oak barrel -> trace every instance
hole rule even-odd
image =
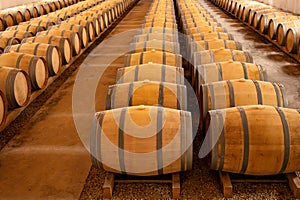
[[[182,67],[182,57],[180,54],[176,54],[165,52],[153,50],[150,50],[152,51],[148,51],[139,53],[130,54],[126,54],[124,58],[124,66],[130,66],[134,65],[143,64],[151,62],[153,63],[160,64],[169,65],[177,67]]]
[[[29,37],[33,37],[35,35],[31,32],[16,30],[8,30],[6,31],[0,32],[0,36],[10,38],[14,37],[14,38],[18,39],[19,43],[20,42],[25,38]]]
[[[180,47],[178,42],[170,42],[163,40],[157,40],[156,39],[152,40],[143,42],[133,43],[130,44],[130,53],[135,53],[147,51],[154,49],[158,51],[162,51],[178,54],[180,53]]]
[[[266,81],[268,80],[267,73],[266,69],[260,65],[251,63],[228,61],[224,61],[226,62],[219,62],[202,65],[198,65],[195,70],[196,73],[194,77],[196,81],[195,81],[198,85],[195,87],[199,90],[200,89],[200,85],[208,83],[221,81],[225,80],[242,79],[240,78],[255,80]]]
[[[91,147],[90,151],[92,155],[92,162],[94,166],[111,172],[143,176],[158,175],[179,172],[192,169],[192,156],[193,158],[192,142],[193,138],[191,113],[185,111],[153,106],[133,106],[105,111],[96,113],[94,127],[91,133]]]
[[[12,15],[8,13],[6,13],[0,12],[0,17],[2,20],[1,22],[3,22],[3,27],[2,31],[3,30],[7,27],[15,25],[14,24],[14,19]],[[1,24],[2,27],[2,23]]]
[[[5,95],[8,102],[9,109],[10,108],[15,108],[27,105],[29,101],[31,93],[30,81],[28,76],[26,72],[22,70],[8,67],[0,67],[0,89]]]
[[[300,19],[300,17],[295,15],[288,15],[288,16],[276,18],[270,19],[268,26],[268,34],[271,39],[276,39],[278,24],[283,23],[294,20],[299,19]]]
[[[272,12],[270,13],[263,14],[260,16],[259,23],[259,28],[260,32],[264,34],[268,33],[268,30],[270,19],[278,18],[287,16],[289,14],[285,12]]]
[[[45,27],[41,26],[34,25],[28,24],[20,24],[18,25],[9,27],[5,30],[19,30],[33,33],[35,36],[38,32],[42,31],[45,31],[46,30]]]
[[[72,50],[72,55],[75,56],[79,54],[81,50],[81,39],[78,33],[74,31],[69,30],[59,29],[55,27],[46,31],[40,32],[36,35],[50,35],[59,36],[63,37],[68,38],[71,44]]]
[[[230,60],[237,61],[252,63],[253,63],[253,59],[249,52],[220,48],[221,49],[216,49],[203,51],[195,52],[193,56],[193,60],[192,61],[194,66],[196,66],[204,64],[219,62],[228,61]]]
[[[134,66],[130,66],[118,69],[117,76],[116,80],[118,84],[131,82],[148,80],[152,81],[167,82],[177,84],[184,84],[184,69],[181,67],[177,67],[160,64],[157,64],[149,63],[147,64],[143,64]]]
[[[75,32],[78,33],[79,37],[80,37],[81,47],[82,49],[86,47],[87,46],[89,42],[88,33],[85,26],[80,25],[76,24],[62,23],[60,24],[54,27],[56,27],[60,29],[70,30]]]
[[[199,103],[200,101],[200,113],[202,121],[205,121],[206,115],[209,110],[213,110],[226,108],[239,106],[254,105],[258,104],[261,105],[266,105],[283,107],[287,107],[288,103],[286,94],[284,86],[281,84],[274,83],[262,81],[241,79],[237,79],[233,80],[230,80],[210,83],[201,85],[200,88]]]
[[[209,40],[215,39],[215,38],[219,39],[230,40],[234,40],[234,38],[232,34],[220,32],[207,32],[205,33],[199,33],[193,34],[189,36],[191,39],[191,41]]]
[[[1,36],[0,37],[0,54],[4,52],[4,49],[8,46],[12,45],[19,44],[19,40],[17,40],[17,39],[13,37],[9,38]]]
[[[178,42],[179,40],[178,41],[178,36],[173,34],[157,33],[150,33],[146,34],[143,34],[134,36],[134,41],[135,43],[139,42],[143,42],[152,40],[156,39],[157,40],[162,40],[170,42]]]
[[[66,21],[62,23],[68,23],[81,25],[85,26],[87,31],[88,35],[89,42],[93,41],[95,37],[95,32],[94,23],[91,21],[84,20],[84,19],[71,18]]]
[[[146,105],[151,106],[161,106],[166,108],[170,108],[182,110],[187,110],[187,95],[186,86],[184,85],[162,82],[152,81],[147,80],[143,81],[111,85],[108,90],[106,101],[106,109],[112,109],[125,107],[130,106]]]
[[[72,57],[71,45],[69,39],[64,37],[59,36],[47,35],[37,35],[37,36],[29,38],[24,39],[22,42],[22,43],[31,42],[36,43],[40,43],[51,44],[57,46],[60,51],[62,55],[62,64],[64,64],[64,65],[69,63]]]
[[[143,28],[139,30],[140,34],[155,33],[162,33],[171,34],[178,35],[178,30],[176,29],[165,28],[157,27],[149,27],[147,28]]]
[[[298,20],[294,20],[283,23],[278,24],[277,31],[277,36],[276,34],[277,38],[276,36],[277,41],[281,46],[285,46],[286,44],[286,40],[287,32],[289,28],[293,28],[296,27],[294,28],[300,27],[300,19]]]
[[[47,44],[43,43],[37,43],[27,42],[29,43],[24,43],[17,45],[8,46],[5,50],[6,54],[8,52],[15,52],[26,53],[43,57],[46,61],[49,75],[53,76],[59,73],[61,69],[62,65],[62,58],[60,50],[54,45]]]
[[[290,28],[287,32],[286,41],[287,39],[286,44],[286,48],[288,52],[296,54],[298,53],[300,46],[299,47],[300,41],[299,43],[300,37],[300,26],[296,28]]]
[[[213,26],[200,26],[192,28],[191,28],[187,30],[187,34],[189,35],[199,33],[215,32],[225,32],[226,34],[227,30],[225,28]]]
[[[0,90],[0,129],[2,129],[2,126],[3,128],[6,121],[8,109],[8,104],[4,93]]]
[[[6,66],[8,67],[20,69],[25,71],[29,76],[32,90],[36,90],[44,88],[47,84],[48,80],[48,71],[45,59],[41,57],[29,54],[13,52],[9,53],[0,54],[0,66]]]
[[[189,46],[188,51],[192,58],[193,53],[196,52],[208,50],[224,48],[224,49],[241,50],[242,50],[242,44],[238,42],[236,42],[232,40],[212,39],[214,40],[207,40],[195,41],[189,44]]]
[[[300,170],[300,158],[298,152],[300,152],[300,131],[300,111],[293,109],[269,106],[255,105],[250,106],[245,106],[209,111],[206,123],[210,128],[207,133],[211,143],[209,145],[212,150],[210,156],[210,165],[211,169],[242,174],[253,175],[271,175],[294,172]]]

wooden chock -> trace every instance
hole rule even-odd
[[[179,199],[180,197],[180,175],[179,173],[176,173],[172,174],[172,198],[175,199]]]
[[[106,199],[111,199],[112,197],[114,185],[115,179],[115,174],[111,173],[107,173],[105,179],[103,186],[103,198]]]
[[[231,181],[229,174],[230,173],[219,171],[219,175],[222,186],[223,193],[226,198],[232,198],[233,196],[233,189]]]
[[[286,178],[287,177],[290,188],[292,191],[295,197],[295,198],[299,199],[297,198],[300,198],[300,178],[294,173],[288,173],[290,174],[286,174]]]

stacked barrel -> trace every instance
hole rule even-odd
[[[91,149],[93,165],[110,172],[143,176],[166,174],[188,170],[192,168],[192,144],[193,138],[191,113],[187,111],[187,91],[184,82],[184,71],[182,67],[182,57],[179,53],[179,47],[174,5],[172,0],[154,0],[138,35],[134,36],[134,42],[130,44],[130,53],[125,55],[125,67],[118,70],[117,79],[117,84],[109,86],[106,103],[106,111],[96,113],[96,124],[91,134]]]
[[[1,10],[0,11],[0,31],[2,31],[6,28],[11,26],[20,24],[21,22],[28,21],[32,18],[35,18],[63,8],[77,3],[80,0],[46,0],[36,3],[31,3]]]
[[[273,41],[276,43],[293,56],[300,58],[300,16],[292,13],[283,11],[266,4],[255,1],[247,0],[210,0],[214,3],[233,15],[237,18],[255,29],[263,35],[268,39]]]
[[[241,44],[233,41],[233,37],[224,30],[217,22],[201,5],[198,1],[190,0],[178,0],[177,5],[182,20],[183,30],[190,37],[187,41],[188,54],[192,64],[192,77],[196,93],[199,99],[200,109],[200,122],[202,130],[207,132],[207,147],[211,149],[210,158],[211,169],[243,174],[258,175],[267,175],[293,172],[299,170],[300,159],[299,159],[300,145],[299,137],[300,124],[295,121],[300,121],[300,111],[286,108],[288,104],[284,86],[276,83],[268,82],[266,72],[261,66],[254,64],[249,53],[241,51]],[[224,7],[229,7],[227,3]]]
[[[0,57],[0,125],[0,129],[3,129],[8,115],[8,110],[11,110],[26,106],[30,100],[31,93],[43,89],[47,86],[49,78],[57,76],[67,67],[70,62],[77,58],[81,51],[86,48],[99,37],[101,33],[109,27],[117,18],[121,16],[134,1],[129,0],[123,1],[119,0],[101,3],[101,0],[86,0],[70,6],[67,9],[75,10],[82,9],[80,13],[71,17],[64,21],[57,20],[55,12],[22,23],[18,25],[0,33],[0,50],[2,50]],[[108,13],[114,13],[111,21],[104,23]]]

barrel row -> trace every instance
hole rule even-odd
[[[28,21],[32,18],[36,18],[36,17],[44,15],[74,4],[78,3],[81,0],[46,0],[36,3],[31,3],[1,10],[0,11],[0,31],[2,31],[6,28],[11,26],[20,24],[21,22]]]
[[[233,15],[237,18],[257,30],[268,39],[273,40],[279,45],[283,47],[290,53],[293,55],[300,55],[300,47],[299,43],[300,37],[300,16],[292,13],[277,9],[273,7],[263,3],[255,1],[245,0],[241,1],[237,0],[212,0],[215,4],[222,8]]]
[[[21,23],[15,26],[11,26],[6,29],[5,31],[1,32],[0,33],[2,42],[0,44],[0,52],[4,52],[3,51],[7,45],[8,46],[12,44],[12,42],[16,43],[17,40],[20,44],[24,38],[27,38],[35,36],[38,32],[44,31],[48,29],[50,27],[59,23],[60,23],[60,19],[56,17],[52,17],[55,15],[47,14],[49,15],[45,15],[31,19],[30,21],[24,22]],[[83,3],[89,7],[92,5],[95,5],[101,2],[99,1],[84,1],[77,4],[83,4]],[[76,4],[72,5],[67,4],[69,5],[66,9],[72,9],[72,7],[78,7],[78,5]],[[73,29],[84,29],[82,28],[74,27]],[[64,5],[66,5],[65,2]]]
[[[118,70],[116,84],[109,86],[106,103],[106,111],[96,113],[97,121],[96,129],[92,131],[91,138],[92,144],[91,149],[93,165],[104,170],[117,173],[145,176],[164,174],[178,172],[188,170],[192,168],[192,135],[191,113],[187,111],[187,92],[184,83],[184,74],[178,41],[177,26],[173,1],[169,0],[154,0],[145,18],[145,20],[138,34],[134,36],[133,43],[130,44],[130,53],[125,55],[125,67]],[[119,151],[109,151],[113,146],[126,151],[128,153],[123,153]],[[109,131],[108,127],[117,127],[118,132],[114,131]],[[112,112],[118,122],[112,123]]]
[[[190,53],[195,54],[204,51],[208,59],[204,59],[204,57],[197,57],[192,62],[196,66],[198,79],[202,80],[195,89],[199,99],[200,109],[200,123],[208,138],[204,142],[211,151],[209,155],[211,169],[243,174],[258,175],[271,175],[281,173],[287,173],[299,170],[299,166],[300,159],[296,158],[299,152],[300,148],[294,151],[299,142],[293,138],[300,136],[299,129],[300,125],[295,122],[300,120],[300,114],[298,110],[285,108],[288,104],[284,86],[276,83],[268,82],[265,70],[257,64],[253,64],[251,59],[236,61],[228,61],[229,57],[223,52],[226,48],[220,44],[223,49],[216,50],[221,53],[218,55],[211,49],[209,53],[204,49],[217,39],[213,39],[206,42],[202,50],[191,48]],[[192,3],[192,0],[178,0],[178,10],[180,10],[184,33],[190,34],[190,29],[185,18],[187,12],[191,16],[199,16],[199,13],[205,21],[210,20],[216,23],[206,11],[198,2]],[[240,47],[239,43],[235,43],[231,48],[227,43],[227,49],[234,48],[230,51],[236,51],[235,48]],[[245,59],[245,56],[237,56],[237,59]],[[265,146],[272,145],[272,151]],[[206,155],[200,150],[200,157]],[[214,59],[226,59],[222,62],[218,61]],[[191,41],[186,47],[190,50]],[[211,48],[218,48],[217,44]],[[202,62],[211,64],[203,65]],[[199,25],[194,25],[198,29]],[[251,58],[251,54],[246,57]],[[213,32],[217,32],[216,28]]]
[[[68,22],[69,29],[65,26],[61,27],[54,27],[49,30],[44,29],[36,32],[36,35],[31,32],[24,31],[24,33],[32,33],[20,41],[14,37],[8,37],[5,34],[0,36],[0,42],[6,43],[3,47],[3,53],[0,54],[0,107],[0,128],[3,129],[6,123],[6,119],[9,112],[20,107],[27,106],[30,100],[31,94],[47,86],[49,77],[58,76],[61,71],[63,66],[66,65],[76,58],[80,51],[95,40],[100,34],[96,35],[93,40],[86,43],[80,42],[88,38],[88,34],[85,26],[72,22]],[[128,0],[122,3],[122,8],[117,16],[115,20],[130,6],[134,3],[134,1]],[[95,14],[97,11],[99,7],[95,6]],[[87,10],[92,14],[92,8]],[[19,34],[20,30],[14,30]],[[2,32],[3,33],[9,32],[9,30]],[[100,31],[103,32],[106,28]]]

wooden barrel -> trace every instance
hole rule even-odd
[[[22,14],[20,10],[16,9],[7,9],[9,10],[5,11],[7,16],[9,13],[13,18],[14,25],[16,25],[24,21],[23,15]]]
[[[176,35],[171,34],[157,33],[150,33],[148,34],[143,34],[134,36],[134,43],[149,41],[154,40],[163,40],[169,42],[178,42],[179,40],[178,41],[178,36]]]
[[[130,53],[135,53],[147,51],[154,49],[158,51],[162,51],[178,54],[180,53],[180,48],[179,43],[175,42],[170,42],[163,40],[154,40],[156,39],[148,41],[143,42],[133,43],[130,44]]]
[[[285,89],[283,85],[269,82],[253,80],[238,79],[234,80],[230,80],[210,83],[201,85],[200,88],[200,94],[199,96],[201,121],[205,121],[207,112],[210,110],[222,109],[231,107],[251,105],[266,105],[282,107],[287,107],[288,105]]]
[[[216,38],[219,39],[230,40],[234,40],[234,39],[233,35],[229,33],[217,32],[207,32],[205,33],[199,33],[193,34],[189,36],[191,39],[191,41],[196,41],[207,40],[211,40]]]
[[[176,54],[165,52],[153,50],[150,50],[152,51],[148,51],[139,53],[130,54],[126,54],[124,58],[124,66],[129,66],[141,64],[145,64],[150,62],[154,63],[159,64],[169,65],[177,67],[182,67],[182,57],[180,54]]]
[[[227,30],[225,28],[213,26],[200,26],[192,28],[191,28],[187,30],[187,34],[189,35],[199,33],[217,32],[225,32],[226,34]]]
[[[89,43],[88,34],[85,26],[74,24],[64,23],[62,23],[60,24],[54,27],[56,27],[60,29],[70,30],[75,32],[78,33],[79,37],[80,37],[81,47],[82,49],[86,47],[88,44]]]
[[[69,40],[70,39],[59,36],[47,35],[38,35],[36,36],[31,38],[27,38],[22,41],[22,43],[30,42],[39,43],[51,44],[57,46],[60,51],[62,55],[62,62],[64,65],[69,63],[72,57],[71,45]]]
[[[267,14],[277,12],[279,11],[276,9],[274,9],[270,8],[270,9],[255,11],[253,15],[253,20],[252,25],[254,28],[259,29],[259,20],[263,14]]]
[[[271,18],[272,19],[286,16],[289,14],[285,12],[270,12],[272,13],[263,14],[261,15],[259,21],[258,19],[259,24],[259,28],[260,32],[264,34],[268,33],[269,23]]]
[[[41,20],[45,21],[46,23],[46,21],[51,22],[54,24],[59,24],[61,23],[61,19],[55,15],[54,16],[48,15],[43,15],[45,16],[41,16],[38,18],[31,19],[30,22],[39,22]]]
[[[298,110],[278,107],[257,105],[245,106],[209,111],[206,123],[211,128],[207,133],[212,142],[209,146],[212,150],[210,156],[210,165],[211,169],[242,174],[255,175],[271,175],[294,172],[300,170],[300,156],[296,153],[300,151],[299,135],[300,123],[300,111]],[[221,134],[218,130],[223,130]]]
[[[145,19],[144,23],[155,23],[159,22],[172,23],[176,23],[176,19],[175,17],[171,17],[167,18],[163,16],[158,16],[156,17],[145,17]]]
[[[142,34],[154,33],[158,33],[173,34],[178,35],[178,30],[176,29],[165,28],[155,27],[147,27],[149,28],[144,28],[140,29],[139,33]]]
[[[19,25],[25,25],[25,24],[29,25],[38,26],[42,27],[46,30],[50,27],[56,24],[54,23],[49,21],[37,20],[29,20],[31,21],[24,22]]]
[[[18,30],[6,30],[8,31],[0,32],[0,36],[9,38],[13,38],[12,37],[17,39],[19,42],[19,43],[25,38],[29,37],[33,37],[35,35],[31,32],[24,31]]]
[[[26,53],[34,55],[43,57],[46,61],[49,75],[53,76],[59,73],[61,69],[62,65],[62,61],[61,54],[60,50],[54,45],[47,44],[43,43],[37,43],[27,42],[29,43],[25,43],[17,45],[8,46],[5,50],[6,53],[14,51],[15,52]]]
[[[134,66],[130,66],[118,69],[116,81],[119,84],[137,81],[142,81],[146,80],[153,81],[165,82],[177,84],[184,84],[184,69],[181,67],[177,67],[159,64],[147,63],[149,64],[143,64]]]
[[[283,23],[278,24],[277,31],[277,36],[276,34],[277,41],[279,45],[284,46],[286,45],[286,38],[288,29],[291,28],[300,27],[300,19],[298,20],[294,20]]]
[[[279,11],[268,6],[264,6],[259,8],[250,9],[249,12],[248,24],[256,28],[257,27],[253,25],[254,21],[255,21],[256,24],[257,20],[257,14],[266,13]]]
[[[0,13],[0,31],[4,31],[6,27],[6,24],[4,20],[1,15]]]
[[[37,18],[39,16],[39,12],[37,7],[33,4],[30,4],[26,6],[23,6],[27,8],[30,10],[31,18]]]
[[[177,25],[176,23],[160,22],[155,22],[151,23],[146,23],[142,25],[143,28],[152,27],[164,28],[177,29]]]
[[[6,27],[13,26],[14,24],[14,19],[12,15],[10,13],[6,13],[0,12],[0,17],[3,21],[2,20],[3,24],[3,29],[4,31]]]
[[[19,44],[19,41],[15,38],[14,37],[10,38],[0,36],[0,54],[4,52],[4,50],[7,46],[12,45]]]
[[[268,79],[266,70],[261,66],[257,64],[239,62],[228,61],[224,62],[220,62],[202,65],[197,66],[194,70],[195,75],[192,78],[192,82],[195,88],[196,95],[200,94],[200,86],[207,83],[216,82],[225,80],[242,79],[240,78],[254,80],[267,81]]]
[[[182,110],[187,110],[187,95],[186,86],[172,83],[160,82],[146,80],[144,81],[135,82],[119,84],[109,86],[106,101],[106,109],[112,109],[125,107],[130,106],[146,105],[151,106],[161,106],[166,108],[170,108]]]
[[[271,39],[276,39],[277,30],[278,24],[283,23],[294,20],[300,19],[300,16],[292,15],[288,15],[288,16],[276,18],[270,19],[269,25],[268,26],[268,30],[269,30],[268,34]]]
[[[222,49],[217,49],[209,50],[205,51],[195,52],[193,56],[193,65],[196,66],[204,64],[212,63],[217,62],[229,61],[230,60],[244,62],[253,63],[253,59],[249,52],[241,51],[237,50],[233,50],[221,48]]]
[[[84,18],[86,19],[94,22],[95,28],[94,26],[95,31],[95,35],[98,36],[101,32],[102,31],[103,31],[105,27],[105,23],[102,16],[98,11],[98,13],[90,11],[84,11],[86,12],[82,12],[80,16],[86,17]]]
[[[48,79],[48,71],[45,59],[41,57],[29,54],[10,52],[12,53],[8,53],[0,54],[0,66],[5,66],[9,67],[16,68],[23,70],[28,74],[30,79],[31,87],[34,90],[42,89],[43,88],[47,85]]]
[[[190,27],[195,27],[199,25],[203,25],[216,26],[221,26],[217,21],[203,17],[198,17],[200,18],[193,19],[193,18],[182,20],[182,28],[183,26],[185,30],[186,29]]]
[[[32,16],[30,8],[26,6],[19,6],[17,7],[20,12],[21,12],[23,17],[23,21],[28,21],[30,20]]]
[[[55,27],[46,31],[40,32],[36,35],[49,35],[60,36],[66,38],[68,38],[71,43],[72,51],[72,55],[75,56],[79,54],[81,50],[81,40],[79,35],[77,32],[69,30],[59,29]]]
[[[201,21],[197,22],[193,22],[187,23],[183,25],[183,29],[186,30],[196,27],[201,26],[210,26],[221,27],[221,24],[217,22],[210,22],[204,21]]]
[[[5,30],[17,30],[29,32],[33,33],[35,36],[38,32],[42,31],[45,31],[46,30],[45,27],[41,26],[34,25],[28,24],[20,24],[18,25],[9,27]]]
[[[299,43],[300,37],[300,26],[297,28],[291,28],[287,31],[286,42],[286,48],[288,52],[296,54],[298,53],[300,46],[299,47],[300,41]]]
[[[26,72],[22,70],[8,67],[0,67],[0,89],[5,95],[8,102],[9,109],[10,108],[15,108],[27,105],[29,101],[31,93],[30,81],[28,76]]]
[[[68,4],[66,0],[65,0],[58,0],[59,4],[60,2],[61,8],[63,8],[68,6]]]
[[[241,5],[240,3],[238,10],[239,8],[238,13],[235,14],[236,17],[242,21],[247,23],[248,21],[249,23],[249,15],[251,10],[258,6],[259,5],[247,4]]]
[[[77,24],[80,25],[85,26],[87,31],[88,35],[89,42],[93,41],[95,37],[95,36],[94,32],[95,34],[94,26],[93,22],[80,19],[78,19],[70,18],[70,19],[64,22],[65,23]]]
[[[8,103],[6,99],[5,95],[0,89],[0,128],[1,130],[4,126],[6,121],[8,109]]]
[[[207,40],[195,41],[189,44],[188,52],[190,56],[190,60],[191,59],[194,52],[209,50],[216,49],[220,49],[220,48],[236,50],[242,50],[242,44],[238,42],[236,42],[232,40],[223,40],[216,39],[214,40]]]
[[[63,8],[64,6],[63,7],[60,1],[54,1],[53,3],[55,4],[55,8],[57,8],[54,10],[59,10]]]
[[[55,12],[56,10],[56,6],[53,0],[51,3],[51,1],[47,1],[49,2],[46,2],[50,8],[50,12]]]
[[[158,175],[178,172],[192,169],[192,161],[193,153],[191,144],[193,139],[191,113],[185,111],[152,106],[134,106],[100,112],[96,114],[95,127],[91,135],[91,146],[92,162],[95,167],[100,167],[107,171],[118,173],[143,176]],[[138,127],[139,131],[135,131]]]

